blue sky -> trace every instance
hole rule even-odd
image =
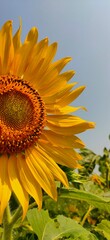
[[[85,119],[96,122],[96,127],[94,130],[90,130],[84,133],[80,136],[86,144],[86,146],[97,153],[102,153],[103,147],[105,146],[109,148],[110,142],[108,138],[110,131],[110,55],[110,0],[18,0],[0,0],[0,27],[8,19],[13,19],[13,30],[15,32],[19,25],[19,17],[21,17],[23,22],[22,41],[31,27],[34,26],[38,27],[39,31],[39,40],[47,36],[49,37],[50,43],[56,41],[58,42],[58,50],[56,58],[61,58],[66,56],[70,56],[74,59],[67,65],[66,69],[75,69],[76,74],[72,81],[76,81],[81,85],[86,85],[86,90],[74,103],[75,106],[80,105],[84,105],[88,110],[87,112],[81,111],[77,112],[78,115]]]

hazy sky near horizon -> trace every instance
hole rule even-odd
[[[89,130],[80,136],[86,144],[86,146],[97,153],[102,153],[103,147],[109,147],[110,143],[108,136],[110,132],[110,60],[110,0],[18,0],[0,0],[0,28],[6,20],[11,19],[13,20],[13,27],[14,33],[19,26],[19,17],[22,17],[22,41],[32,26],[36,26],[39,31],[39,40],[47,36],[49,37],[50,43],[57,41],[58,43],[58,50],[56,58],[57,59],[67,56],[71,56],[73,59],[65,69],[73,69],[77,72],[72,81],[78,81],[78,86],[82,85],[86,85],[86,89],[78,99],[74,102],[74,106],[81,105],[85,106],[88,110],[86,113],[84,110],[75,113],[85,119],[96,122],[96,128],[93,130]]]

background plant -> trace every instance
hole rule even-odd
[[[17,240],[62,240],[66,239],[71,240],[73,239],[78,240],[98,240],[110,240],[110,149],[104,147],[102,155],[98,155],[89,149],[85,148],[80,150],[80,154],[83,156],[83,160],[81,162],[82,168],[77,171],[64,167],[63,168],[67,175],[70,185],[70,189],[65,188],[58,182],[56,183],[58,188],[58,202],[53,201],[50,197],[44,194],[43,201],[43,209],[40,211],[38,211],[35,203],[34,203],[32,198],[30,198],[30,204],[26,219],[22,223],[20,214],[18,219],[14,226],[14,239]],[[14,212],[17,205],[12,195],[10,203],[12,211]],[[2,227],[1,225],[0,231],[1,237],[3,231]]]

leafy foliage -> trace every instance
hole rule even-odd
[[[92,240],[97,240],[97,237],[93,234],[92,234],[76,222],[76,221],[69,218],[65,217],[61,215],[58,215],[57,218],[53,219],[49,218],[49,216],[46,211],[43,210],[40,212],[36,210],[38,209],[28,210],[28,219],[33,229],[36,233],[38,236],[39,240],[53,240],[68,239],[72,239],[83,240],[83,239],[87,240],[91,239]],[[33,217],[36,216],[36,220],[41,219],[41,224],[39,229],[39,222],[37,221],[33,221]]]
[[[63,171],[67,174],[70,186],[70,189],[66,189],[58,182],[56,182],[58,190],[58,198],[57,202],[54,201],[45,194],[43,196],[43,209],[40,211],[38,211],[35,203],[34,203],[32,197],[30,200],[30,209],[28,210],[27,217],[22,223],[20,217],[15,224],[13,232],[14,234],[14,240],[80,240],[110,240],[110,151],[106,148],[103,149],[103,155],[101,156],[96,154],[92,151],[86,148],[80,150],[80,154],[83,156],[83,160],[79,163],[84,167],[76,171],[70,169],[66,167],[62,167]],[[11,208],[14,213],[17,205],[17,204],[13,196],[12,195],[11,202]],[[3,229],[1,225],[0,230],[0,240],[2,237]]]
[[[102,220],[101,223],[99,223],[95,229],[97,231],[102,234],[102,236],[106,237],[107,240],[110,240],[110,221],[104,220]]]

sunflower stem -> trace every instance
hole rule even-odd
[[[22,213],[22,209],[20,205],[13,215],[11,215],[10,210],[9,204],[5,210],[3,220],[3,233],[2,240],[14,240],[13,235],[13,227],[18,220],[20,218],[21,218]]]
[[[10,220],[10,224],[13,226],[18,220],[20,217],[21,219],[22,213],[22,209],[20,205],[13,215]]]
[[[5,210],[3,220],[3,233],[2,240],[8,240],[6,239],[10,240],[13,240],[12,234],[12,230],[13,226],[10,224],[11,216],[10,209],[9,204]]]

